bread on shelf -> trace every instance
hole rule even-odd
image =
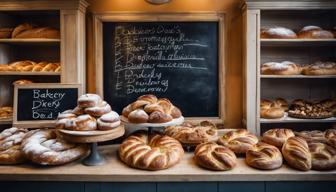
[[[268,62],[261,65],[261,74],[266,75],[297,75],[301,74],[301,69],[300,65],[293,63],[295,62],[288,61],[285,61],[281,62]]]
[[[33,25],[26,23],[25,23],[17,26],[13,31],[11,37],[14,38],[18,39],[33,38],[43,38],[54,39],[58,39],[60,38],[60,34],[59,30],[54,28],[48,27],[34,27]]]
[[[288,104],[286,100],[282,98],[275,99],[277,100],[272,101],[264,99],[263,98],[260,102],[260,116],[261,118],[270,119],[278,119],[284,117],[285,113],[288,109]]]
[[[12,33],[14,29],[12,28],[0,28],[0,39],[3,38],[10,38]]]
[[[14,85],[22,85],[35,83],[33,81],[26,79],[20,79],[15,81],[11,84]]]
[[[307,101],[300,99],[298,99],[293,101],[288,112],[288,116],[295,118],[306,119],[323,119],[333,117],[333,115],[332,108],[327,106],[324,104],[320,102],[315,102]]]
[[[13,108],[8,106],[2,106],[4,107],[0,107],[0,120],[3,119],[8,119],[13,117]]]
[[[261,138],[262,141],[271,145],[273,145],[277,147],[281,148],[288,138],[295,136],[294,132],[290,129],[284,128],[272,128],[274,129],[270,129],[263,133],[262,137]]]
[[[269,27],[271,28],[263,29],[261,31],[261,38],[270,39],[296,39],[297,37],[296,33],[292,30],[284,27]]]
[[[324,30],[320,27],[316,26],[304,26],[298,33],[298,38],[303,39],[331,39],[335,37],[331,31]]]
[[[181,117],[182,115],[181,111],[175,106],[166,98],[162,98],[158,99],[155,95],[146,94],[148,95],[143,95],[137,98],[137,100],[125,107],[122,111],[122,115],[127,118],[130,123],[137,123],[135,124],[144,123],[164,123],[172,121],[173,119]]]
[[[305,75],[336,75],[336,63],[334,62],[328,61],[326,62],[318,61],[314,63],[303,67],[302,70],[302,74]]]
[[[308,144],[310,152],[312,156],[312,169],[317,170],[331,170],[336,169],[336,148],[333,147],[326,143],[318,142],[309,142]]]
[[[60,72],[61,68],[61,67],[60,63],[55,63],[43,61],[39,62],[36,62],[28,60],[24,60],[22,61],[16,61],[9,64],[0,64],[0,72],[14,72],[12,71],[21,72]]]

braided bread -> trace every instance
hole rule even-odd
[[[143,131],[138,131],[133,134],[124,140],[120,146],[119,151],[119,156],[122,161],[129,166],[136,168],[148,170],[157,170],[166,169],[178,163],[181,159],[184,153],[183,149],[180,143],[176,140],[168,136],[160,135],[150,135],[148,138],[147,132]]]
[[[25,79],[19,79],[21,80],[17,80],[12,83],[14,85],[22,85],[29,84],[33,83],[33,81]]]
[[[0,165],[5,164],[16,164],[23,163],[26,159],[22,153],[20,147],[22,140],[28,131],[24,129],[20,129],[13,127],[12,128],[6,129],[0,133]]]
[[[219,138],[218,143],[229,148],[230,149],[234,152],[237,153],[246,153],[249,149],[253,148],[254,145],[258,143],[258,138],[254,135],[249,132],[245,129],[237,129],[237,130],[226,132],[223,136]]]
[[[182,125],[170,126],[166,127],[165,130],[165,134],[174,138],[178,140],[182,143],[185,144],[189,144],[196,145],[202,143],[216,141],[218,138],[217,130],[216,125],[208,121],[203,121],[198,124],[184,123]]]
[[[11,118],[13,115],[13,109],[12,107],[4,106],[5,107],[0,107],[0,119],[4,119]]]
[[[122,111],[122,115],[127,118],[129,122],[134,123],[165,123],[173,120],[173,119],[181,117],[182,115],[181,111],[175,106],[166,98],[162,98],[158,99],[156,96],[148,94],[138,97],[136,101],[132,103],[125,107]]]
[[[282,152],[283,156],[288,164],[292,167],[299,170],[303,171],[307,171],[311,169],[312,165],[312,160],[307,141],[300,137],[290,137],[284,144],[282,148]]]
[[[209,142],[207,143],[203,143],[198,145],[195,150],[194,155],[194,159],[198,165],[202,167],[207,169],[214,170],[223,171],[232,169],[235,167],[237,163],[237,159],[235,155],[231,150],[226,147],[217,144],[215,143]]]
[[[332,148],[334,147],[328,145],[328,144],[317,142],[310,142],[309,144],[308,142],[309,149],[312,156],[312,169],[317,170],[329,170],[336,169],[336,148]]]
[[[262,134],[262,139],[260,139],[264,142],[277,147],[281,148],[287,139],[291,137],[295,136],[293,131],[290,129],[271,129]]]
[[[67,142],[57,137],[56,131],[52,129],[45,129],[43,130],[35,130],[28,133],[24,139],[21,145],[22,151],[26,158],[30,160],[35,163],[43,165],[59,165],[68,163],[78,159],[82,157],[87,154],[88,150],[87,145],[79,144],[75,144]]]
[[[258,169],[271,170],[276,169],[281,167],[283,162],[282,155],[280,151],[277,147],[265,143],[259,142],[253,148],[249,149],[246,153],[246,163],[250,166]]]

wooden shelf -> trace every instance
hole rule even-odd
[[[323,119],[302,119],[287,117],[282,117],[284,118],[276,119],[265,119],[261,118],[260,121],[260,122],[264,124],[277,123],[332,123],[336,122],[336,117],[334,117]]]
[[[0,125],[11,124],[12,124],[12,118],[9,118],[5,119],[0,119]]]
[[[297,45],[304,46],[321,46],[332,45],[336,45],[336,39],[260,39],[261,45],[262,46],[299,46]]]
[[[285,78],[299,78],[316,79],[323,79],[336,78],[336,75],[317,75],[313,76],[303,75],[260,75],[260,78],[265,79],[271,79],[280,78],[278,79]]]
[[[11,44],[24,44],[22,45],[27,44],[58,44],[60,43],[60,39],[48,39],[36,38],[33,38],[29,39],[0,39],[0,43]]]
[[[10,71],[8,72],[0,72],[0,76],[14,76],[18,75],[35,76],[59,76],[62,74],[59,72],[20,72],[14,71]]]
[[[4,165],[0,167],[0,180],[22,181],[72,181],[123,182],[152,182],[195,181],[200,181],[204,182],[209,181],[336,181],[336,171],[310,171],[304,172],[293,169],[284,164],[281,168],[268,171],[255,169],[247,166],[243,158],[238,158],[237,165],[234,169],[227,171],[211,171],[198,167],[193,160],[193,153],[189,152],[185,153],[181,161],[176,165],[168,169],[159,171],[148,171],[131,168],[122,163],[118,157],[117,152],[119,145],[107,145],[98,147],[100,151],[105,158],[106,164],[98,166],[84,166],[78,161],[61,166],[39,166],[32,164],[27,164],[12,166]]]

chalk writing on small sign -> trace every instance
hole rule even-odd
[[[69,109],[73,109],[77,104],[77,99],[80,93],[80,87],[76,84],[72,85],[66,84],[31,84],[27,85],[20,85],[15,87],[14,114],[14,122],[27,121],[51,121],[56,119],[59,113]]]

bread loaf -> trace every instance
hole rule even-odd
[[[317,26],[306,26],[300,30],[298,34],[298,38],[305,39],[329,39],[334,38],[333,33],[329,31],[324,30],[321,28]]]
[[[310,65],[303,67],[302,72],[302,74],[307,75],[336,75],[336,63],[334,62],[324,62],[318,61]]]
[[[285,112],[285,107],[281,105],[278,104],[280,103],[275,104],[274,102],[268,100],[262,99],[260,103],[260,116],[261,118],[270,119],[276,119],[281,118],[284,116]]]
[[[273,27],[266,29],[262,29],[261,34],[261,38],[265,38],[267,39],[271,38],[280,39],[293,39],[297,38],[297,37],[296,33],[291,30],[287,28],[281,27]]]
[[[230,131],[226,133],[221,137],[219,138],[218,143],[229,148],[230,149],[234,152],[239,154],[248,152],[246,151],[250,149],[257,143],[258,143],[258,138],[254,135],[249,132],[245,129],[238,129],[236,130]]]
[[[0,133],[0,165],[4,165],[17,164],[22,163],[26,161],[26,159],[21,151],[21,143],[23,139],[27,132],[27,130],[25,129],[20,129],[13,127],[12,128],[6,129]]]
[[[312,165],[312,159],[307,142],[303,138],[299,137],[290,137],[284,144],[282,148],[282,153],[284,158],[288,164],[289,165],[294,168],[303,171],[307,171],[311,169]]]
[[[333,147],[325,143],[315,142],[310,142],[308,144],[310,152],[312,155],[312,169],[317,170],[329,170],[336,169],[336,149]]]
[[[12,33],[14,29],[12,28],[0,28],[0,38],[10,38]]]
[[[45,38],[54,39],[58,39],[60,38],[60,34],[59,30],[49,27],[36,27],[38,28],[34,28],[22,31],[13,37],[14,38],[22,39],[25,38]]]
[[[246,153],[246,160],[245,158],[246,163],[250,166],[258,169],[271,170],[276,169],[281,167],[282,165],[283,160],[282,159],[282,155],[280,151],[277,147],[265,143],[259,142],[253,147],[249,149]]]
[[[295,136],[293,131],[290,129],[283,128],[279,129],[271,129],[262,134],[262,139],[260,139],[264,142],[277,147],[281,148],[288,138]]]
[[[261,74],[266,75],[298,75],[300,74],[302,69],[301,68],[299,65],[294,63],[295,62],[288,61],[284,61],[282,62],[268,62],[261,65]]]

